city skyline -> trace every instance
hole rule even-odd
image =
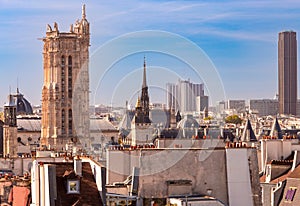
[[[3,21],[0,24],[1,31],[0,50],[1,85],[0,98],[0,108],[6,101],[11,86],[11,92],[15,92],[18,84],[19,89],[32,104],[41,104],[41,94],[43,78],[42,47],[42,41],[37,39],[45,36],[47,23],[53,26],[54,21],[58,23],[60,30],[69,32],[69,25],[81,16],[80,10],[82,3],[86,4],[87,18],[91,23],[91,43],[90,52],[91,56],[106,42],[126,33],[144,30],[160,30],[180,35],[191,41],[204,50],[214,64],[223,82],[224,88],[228,99],[242,99],[273,98],[277,92],[277,36],[280,31],[289,30],[299,31],[300,26],[299,17],[300,2],[294,1],[285,2],[277,1],[245,1],[241,2],[227,1],[213,1],[209,3],[205,1],[145,1],[141,2],[135,1],[128,1],[116,4],[105,2],[97,3],[96,1],[76,2],[72,3],[56,1],[51,4],[43,3],[36,1],[23,2],[15,1],[0,1],[0,16]],[[203,83],[197,79],[193,79],[192,73],[186,74],[183,70],[187,65],[175,58],[165,57],[167,55],[145,52],[140,54],[136,54],[122,60],[114,65],[116,72],[119,68],[123,68],[122,72],[135,73],[140,77],[142,69],[142,56],[146,53],[149,81],[158,81],[151,71],[158,67],[170,70],[177,74],[174,79],[163,79],[164,83],[176,81],[179,75],[183,79],[190,79],[195,83]],[[109,94],[104,94],[95,103],[112,104]],[[161,101],[165,102],[165,97],[160,94],[158,98],[150,94],[154,92],[149,87],[150,99],[154,102]],[[128,98],[126,96],[113,102],[114,106],[123,106]],[[139,90],[141,84],[139,78],[138,82],[129,86]],[[111,82],[110,79],[121,74],[111,73],[106,81]],[[136,99],[132,98],[134,103]]]

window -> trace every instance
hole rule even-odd
[[[62,109],[61,120],[61,124],[62,134],[65,134],[65,111],[66,110]]]
[[[70,55],[68,58],[68,97],[71,98],[72,98],[72,58]]]
[[[287,192],[285,198],[286,201],[293,201],[295,194],[297,190],[297,188],[295,187],[290,187]]]
[[[68,120],[68,125],[69,129],[68,127],[69,131],[69,134],[72,135],[72,111],[73,110],[69,109]]]
[[[67,180],[67,194],[80,194],[80,181],[78,180]]]
[[[65,93],[65,58],[63,55],[61,58],[61,97],[63,100],[65,96],[64,91]]]
[[[65,57],[63,55],[61,58],[61,65],[62,67],[65,66]]]

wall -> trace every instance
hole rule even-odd
[[[279,160],[287,158],[292,152],[292,144],[296,143],[295,142],[295,140],[288,140],[268,139],[263,139],[265,140],[260,140],[261,142],[261,166],[262,170],[265,170],[266,163],[272,160]]]
[[[210,148],[221,147],[225,147],[225,145],[224,140],[220,139],[181,139],[175,138],[177,139],[158,139],[156,142],[157,147],[160,148],[203,148]]]
[[[271,194],[276,185],[275,184],[267,183],[261,183],[262,193],[262,204],[266,206],[270,206],[271,204]]]
[[[190,180],[192,185],[191,190],[192,194],[199,194],[208,195],[207,191],[208,189],[212,190],[211,196],[216,198],[227,204],[228,203],[227,192],[227,184],[225,158],[225,149],[206,150],[204,149],[176,149],[156,150],[158,149],[150,150],[141,150],[140,166],[139,193],[143,198],[150,198],[153,196],[159,198],[164,198],[169,195],[168,190],[167,181],[176,180]],[[189,193],[190,189],[189,187],[185,193]]]
[[[228,190],[229,202],[230,205],[237,205],[250,206],[255,205],[253,199],[253,194],[251,182],[250,169],[248,158],[250,158],[251,153],[249,154],[247,149],[241,148],[226,148],[227,171]],[[258,167],[256,171],[252,171],[253,175],[258,175]]]
[[[83,162],[89,162],[95,179],[98,190],[100,194],[101,198],[103,202],[106,202],[106,191],[105,187],[106,183],[105,179],[106,171],[103,165],[88,158],[81,158]]]
[[[123,182],[130,174],[131,176],[132,168],[135,167],[139,167],[139,162],[140,150],[128,150],[124,151],[114,150],[108,150],[107,153],[107,180],[106,184],[112,184],[115,182]]]

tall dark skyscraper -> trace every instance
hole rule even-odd
[[[297,47],[296,32],[290,31],[279,32],[278,47],[278,81],[279,103],[279,114],[289,114],[296,115],[297,93]]]

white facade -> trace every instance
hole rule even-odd
[[[191,80],[179,80],[176,84],[168,83],[167,86],[167,102],[168,108],[174,107],[175,111],[177,111],[178,110],[183,113],[191,112],[196,111],[196,97],[199,96],[204,96],[204,84],[195,84],[191,82],[189,81]]]
[[[250,174],[249,169],[250,171],[248,159],[249,153],[248,155],[248,150],[237,148],[233,149],[226,149],[227,169],[228,194],[229,198],[229,205],[235,206],[236,205],[250,206],[254,205],[253,200],[251,188]]]

